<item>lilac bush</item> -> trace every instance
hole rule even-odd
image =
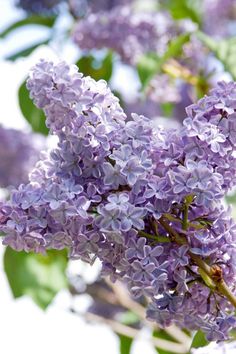
[[[235,292],[235,252],[236,227],[229,208],[225,208],[224,195],[236,185],[235,135],[236,83],[221,82],[210,93],[195,104],[187,107],[187,117],[180,128],[157,128],[149,118],[135,114],[127,117],[119,105],[119,101],[111,92],[104,80],[96,81],[79,73],[74,65],[70,67],[64,62],[57,64],[41,60],[32,70],[27,86],[36,105],[44,110],[50,132],[58,137],[57,147],[48,153],[45,159],[39,161],[30,176],[30,182],[12,193],[10,202],[0,204],[0,229],[5,235],[3,243],[15,249],[43,253],[48,249],[69,248],[69,258],[84,260],[91,263],[97,258],[101,260],[103,276],[108,275],[113,281],[120,279],[125,283],[133,296],[139,297],[144,294],[148,299],[147,317],[162,326],[168,326],[173,323],[192,330],[201,328],[206,334],[208,340],[227,340],[231,328],[235,327],[234,309],[236,305]]]
[[[137,63],[139,58],[144,54],[150,52],[157,52],[160,56],[166,51],[167,44],[174,33],[178,33],[178,27],[171,19],[170,15],[164,12],[142,12],[133,10],[131,6],[118,6],[108,11],[103,11],[96,13],[91,13],[82,20],[78,21],[73,31],[73,38],[75,43],[82,49],[86,50],[108,48],[113,50],[119,54],[123,61],[133,65]]]
[[[65,0],[16,0],[16,2],[17,6],[21,8],[30,14],[49,15],[53,14],[57,11],[58,7],[58,5],[64,1]]]
[[[118,6],[126,5],[133,2],[135,0],[68,0],[70,9],[72,13],[75,17],[82,17],[91,13],[95,13],[103,11],[109,11]]]
[[[205,31],[210,34],[217,37],[225,37],[229,35],[235,35],[235,28],[234,24],[235,18],[235,12],[236,8],[235,5],[235,1],[231,0],[224,0],[224,6],[222,6],[222,2],[219,0],[204,0],[203,5],[203,23]],[[208,15],[210,12],[211,16]]]
[[[36,135],[30,135],[14,129],[5,128],[0,125],[0,188],[6,188],[10,186],[18,187],[22,183],[26,183],[28,180],[28,175],[31,170],[36,162],[39,158],[39,151],[43,146],[42,145],[43,140]]]

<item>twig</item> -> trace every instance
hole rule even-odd
[[[140,304],[133,300],[130,296],[128,292],[122,284],[113,283],[108,279],[106,279],[108,285],[112,288],[114,292],[117,296],[119,302],[122,306],[131,310],[142,319],[143,322],[149,327],[150,327],[154,330],[160,330],[160,327],[155,323],[147,320],[146,317],[146,309]],[[191,338],[182,331],[176,326],[175,325],[171,325],[171,326],[165,328],[164,330],[174,339],[185,346],[186,351],[187,351],[191,343]]]
[[[226,297],[232,305],[236,308],[236,298],[231,291],[225,282],[222,276],[217,278],[214,274],[214,266],[210,266],[203,260],[198,256],[189,251],[188,253],[197,266],[209,277],[215,286],[215,289],[220,293]],[[169,224],[162,216],[159,220],[159,222],[162,226],[169,234],[173,241],[175,241],[177,244],[182,245],[187,244],[187,240],[185,236],[182,236],[177,233]]]
[[[140,331],[138,330],[110,319],[107,319],[103,317],[94,314],[88,313],[82,314],[84,313],[80,313],[73,311],[74,312],[79,315],[84,317],[86,320],[90,321],[94,321],[97,323],[102,323],[107,325],[115,332],[122,335],[132,338],[138,338],[140,335]],[[186,354],[188,350],[184,344],[181,344],[166,340],[153,337],[151,339],[150,337],[150,342],[156,347],[167,351],[171,353],[182,354]]]

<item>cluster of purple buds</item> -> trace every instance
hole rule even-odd
[[[26,183],[28,180],[28,175],[39,158],[39,151],[42,147],[42,140],[37,135],[27,134],[17,130],[5,128],[0,125],[0,188],[6,188],[11,186],[18,187],[22,183]]]
[[[16,0],[16,2],[17,6],[21,8],[30,14],[47,15],[51,15],[55,13],[56,13],[59,4],[63,2],[65,0]]]
[[[234,307],[236,303],[235,296],[236,260],[236,228],[228,209],[224,203],[224,196],[236,183],[236,160],[235,156],[236,132],[236,84],[222,82],[207,96],[186,109],[188,116],[180,129],[155,127],[150,119],[134,114],[128,119],[119,104],[119,100],[113,95],[104,80],[96,81],[79,73],[74,65],[70,67],[63,62],[55,64],[41,60],[32,70],[27,86],[36,105],[44,110],[50,132],[58,137],[57,147],[43,160],[39,161],[30,176],[30,182],[12,193],[11,200],[0,207],[0,229],[5,235],[3,243],[15,249],[43,253],[48,249],[69,249],[69,258],[86,260],[91,263],[98,257],[102,264],[102,273],[114,280],[121,279],[134,297],[147,296],[149,305],[146,316],[162,326],[167,326],[173,323],[189,329],[202,329],[210,340],[225,340],[231,328],[235,326]]]
[[[90,14],[82,20],[78,21],[72,34],[74,41],[80,48],[84,50],[101,49],[106,48],[111,49],[118,53],[124,61],[130,64],[136,64],[139,58],[146,53],[152,52],[156,52],[161,56],[165,51],[168,43],[174,32],[176,33],[176,27],[168,14],[163,12],[154,13],[152,12],[142,12],[133,10],[130,6],[115,6],[112,10]]]

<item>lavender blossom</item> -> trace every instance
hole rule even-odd
[[[69,67],[63,62],[58,64],[42,61],[33,68],[27,83],[33,101],[45,111],[50,132],[58,137],[57,147],[38,162],[31,174],[29,183],[12,192],[10,201],[0,204],[0,229],[4,234],[3,243],[17,250],[43,252],[51,248],[68,248],[71,259],[83,259],[90,263],[99,258],[102,265],[102,274],[110,276],[113,281],[119,279],[125,283],[132,294],[137,297],[144,295],[148,297],[149,305],[147,317],[165,327],[172,323],[195,330],[201,328],[209,340],[225,340],[235,324],[233,302],[218,284],[225,284],[230,292],[235,296],[236,264],[236,226],[231,216],[231,208],[225,209],[224,195],[236,185],[236,164],[234,134],[231,130],[235,118],[236,102],[236,84],[220,82],[205,98],[187,108],[187,118],[181,128],[161,128],[145,117],[134,114],[128,120],[117,99],[102,80],[97,83],[89,77],[83,77],[74,66]]]
[[[134,1],[132,0],[68,0],[69,2],[69,6],[72,13],[75,17],[82,17],[89,14],[90,13],[95,13],[103,11],[109,11],[113,9],[114,7],[118,6],[127,5],[128,3]]]
[[[202,8],[203,12],[203,23],[205,31],[214,36],[221,37],[225,37],[231,35],[231,36],[235,35],[235,30],[232,24],[235,19],[235,2],[232,0],[224,0],[224,6],[222,6],[222,2],[219,0],[204,0]]]
[[[0,187],[5,188],[12,186],[16,187],[23,183],[27,182],[29,173],[32,169],[34,165],[39,158],[39,151],[42,146],[42,140],[36,134],[35,136],[18,131],[14,129],[10,129],[0,126]]]
[[[168,75],[164,74],[160,75],[157,75],[152,78],[147,87],[146,92],[147,95],[150,100],[160,104],[163,103],[175,103],[179,102],[181,98],[179,92],[178,86]]]
[[[57,11],[58,7],[59,4],[65,0],[16,0],[16,2],[17,6],[21,8],[31,14],[47,15],[51,15],[55,13]]]
[[[73,38],[76,44],[82,49],[86,50],[108,48],[112,49],[118,53],[125,62],[132,63],[137,63],[139,57],[148,52],[156,52],[161,56],[164,52],[173,32],[173,22],[167,13],[145,13],[134,12],[129,6],[118,6],[110,11],[99,12],[98,14],[93,13],[89,15],[84,19],[79,21],[76,26],[73,33]]]

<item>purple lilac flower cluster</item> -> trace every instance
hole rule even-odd
[[[45,160],[39,161],[31,175],[29,184],[20,186],[11,196],[11,200],[0,207],[0,229],[5,235],[3,243],[19,250],[43,252],[47,249],[68,249],[71,259],[79,258],[92,263],[97,257],[101,261],[103,274],[124,281],[134,297],[146,296],[149,301],[147,317],[165,327],[173,323],[192,329],[202,328],[209,340],[223,340],[227,338],[229,330],[236,325],[231,302],[221,292],[223,281],[227,284],[230,292],[235,293],[236,263],[236,228],[228,209],[224,205],[223,198],[226,192],[236,184],[235,134],[236,83],[221,83],[207,96],[186,109],[188,116],[180,129],[165,129],[153,127],[150,119],[134,114],[128,120],[117,99],[102,80],[96,82],[91,78],[78,73],[75,66],[69,67],[63,62],[55,65],[50,62],[42,61],[35,66],[27,83],[31,96],[37,106],[44,109],[51,133],[58,137],[57,148],[49,152]]]
[[[126,5],[132,2],[134,0],[69,0],[69,6],[72,13],[75,17],[82,17],[89,14],[90,13],[96,13],[102,11],[109,11],[115,7],[120,6]]]
[[[26,183],[28,180],[28,175],[31,170],[36,162],[39,158],[39,151],[42,146],[41,140],[36,143],[38,137],[34,137],[33,143],[32,140],[32,135],[24,133],[18,130],[5,128],[0,125],[0,188],[6,188],[10,186],[18,187],[22,183]]]
[[[222,1],[218,0],[204,0],[202,6],[202,10],[204,30],[211,35],[218,37],[232,36],[236,34],[235,28],[236,8],[234,0],[224,0],[224,6],[222,6]]]
[[[110,11],[106,11],[97,13],[92,13],[85,18],[77,23],[73,32],[73,37],[74,41],[82,49],[86,50],[108,48],[117,52],[125,62],[133,64],[137,63],[139,57],[144,54],[150,52],[157,52],[160,56],[165,52],[167,44],[176,28],[174,30],[174,24],[170,17],[167,13],[160,12],[156,13],[148,12],[140,12],[132,10],[130,6],[118,6]]]
[[[54,14],[57,10],[59,4],[65,0],[16,0],[17,6],[21,8],[31,14],[48,15]]]

